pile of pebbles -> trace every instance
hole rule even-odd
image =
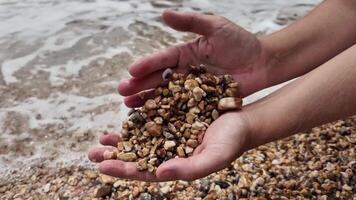
[[[154,97],[145,101],[143,107],[136,109],[130,110],[128,120],[123,122],[121,134],[123,139],[117,144],[117,151],[104,151],[104,159],[117,159],[129,162],[136,162],[138,170],[147,170],[150,172],[154,172],[160,164],[170,159],[177,157],[186,157],[191,156],[194,150],[202,141],[205,132],[209,125],[221,115],[224,111],[240,109],[242,104],[241,98],[237,97],[238,91],[238,85],[230,75],[214,75],[207,72],[203,66],[192,66],[188,75],[177,73],[173,73],[171,69],[167,69],[163,72],[162,77],[167,83],[156,88]]]
[[[71,199],[75,200],[106,199],[115,199],[162,200],[169,199],[176,200],[185,199],[208,200],[221,199],[234,200],[239,199],[243,200],[252,199],[318,199],[325,200],[332,199],[349,200],[356,199],[356,153],[355,149],[356,141],[356,116],[350,118],[314,128],[308,132],[300,133],[290,137],[258,147],[245,153],[227,168],[201,179],[189,182],[183,181],[176,181],[161,183],[151,183],[139,181],[129,181],[98,174],[96,170],[75,166],[71,167],[59,166],[55,168],[49,168],[44,165],[40,166],[35,166],[30,169],[26,169],[26,176],[18,177],[15,172],[11,177],[0,177],[0,200],[14,199],[18,200],[23,199],[34,200],[41,199]]]

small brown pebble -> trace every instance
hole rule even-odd
[[[198,141],[193,139],[189,139],[186,144],[191,147],[194,148],[198,146]]]
[[[152,121],[148,122],[145,125],[145,127],[148,132],[151,136],[160,136],[162,133],[162,126]]]
[[[177,153],[179,157],[185,157],[185,153],[183,147],[179,146],[177,149]]]
[[[128,153],[119,153],[117,156],[118,159],[124,161],[130,162],[135,161],[135,160],[137,157],[135,153],[130,152]]]
[[[146,170],[148,168],[147,161],[146,159],[141,159],[135,164],[137,165],[137,169],[141,171],[144,170]]]
[[[101,181],[106,184],[113,184],[116,180],[116,178],[114,177],[103,174],[100,174]]]
[[[174,147],[176,146],[176,142],[175,141],[171,141],[167,140],[164,144],[164,148],[165,150],[169,150]]]
[[[225,92],[227,96],[231,97],[235,97],[237,94],[237,88],[228,88],[228,90],[227,88]]]
[[[192,124],[192,129],[199,130],[203,130],[205,127],[203,123],[197,121]]]
[[[199,87],[195,87],[193,90],[193,94],[194,98],[196,101],[197,102],[199,102],[202,98],[206,96],[206,94],[204,90]]]
[[[98,176],[97,172],[90,170],[85,170],[84,173],[88,178],[93,179],[97,178]]]
[[[188,154],[192,153],[194,149],[188,146],[186,146],[185,149],[185,153]]]
[[[190,124],[193,124],[195,120],[196,116],[195,114],[188,112],[186,115],[186,122]]]
[[[241,109],[242,104],[242,100],[239,98],[229,97],[224,98],[220,99],[218,105],[218,109],[224,111],[228,110]]]
[[[191,90],[191,91],[195,88],[199,86],[199,84],[196,80],[192,79],[189,79],[185,81],[184,84],[184,88],[187,90]]]
[[[214,109],[211,114],[212,117],[215,121],[219,116],[219,112],[215,109]]]
[[[147,110],[152,110],[157,108],[157,105],[154,99],[148,99],[145,103],[145,105],[144,105]]]
[[[111,190],[111,186],[107,185],[103,185],[101,186],[94,191],[94,196],[98,198],[103,197],[109,194],[110,194]]]
[[[123,142],[124,150],[128,152],[132,150],[133,146],[133,144],[129,141],[125,141]]]

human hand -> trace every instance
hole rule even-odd
[[[167,161],[158,167],[155,175],[147,171],[138,171],[134,162],[126,162],[118,160],[104,160],[103,155],[105,150],[113,151],[121,137],[117,134],[109,134],[101,136],[100,143],[107,146],[92,149],[89,153],[89,159],[94,162],[99,162],[99,171],[104,174],[121,178],[128,179],[148,181],[192,180],[201,178],[226,167],[246,150],[248,141],[247,137],[249,128],[247,119],[243,116],[242,112],[233,112],[224,114],[210,125],[206,132],[202,142],[194,151],[193,156],[186,158],[175,158]]]
[[[180,13],[172,11],[166,11],[161,15],[166,24],[179,31],[186,31],[195,33],[200,35],[197,39],[177,46],[166,49],[139,60],[129,67],[129,71],[132,77],[126,80],[122,80],[119,85],[118,90],[121,95],[125,96],[125,104],[130,107],[134,107],[138,106],[143,102],[138,97],[137,93],[154,88],[162,82],[161,74],[165,68],[170,67],[175,71],[183,73],[188,71],[190,65],[195,65],[204,64],[209,72],[219,74],[231,74],[239,84],[239,92],[242,96],[246,96],[266,87],[268,83],[269,76],[268,72],[270,67],[267,52],[260,41],[251,33],[236,25],[223,17],[193,13]]]

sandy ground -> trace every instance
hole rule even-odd
[[[159,17],[163,9],[170,8],[183,11],[196,11],[223,15],[247,29],[257,34],[264,34],[278,30],[303,16],[321,1],[309,0],[285,1],[281,0],[267,1],[258,0],[194,1],[153,1],[135,0],[129,1],[93,0],[63,1],[55,0],[41,1],[31,0],[25,1],[5,0],[0,2],[0,89],[0,176],[1,184],[0,197],[6,188],[33,174],[40,177],[48,175],[49,177],[72,166],[79,167],[82,175],[83,170],[94,167],[86,159],[86,153],[90,147],[97,145],[97,138],[104,130],[117,132],[128,110],[122,103],[122,97],[116,93],[116,87],[120,79],[128,76],[126,68],[134,60],[155,51],[194,37],[188,34],[177,33],[163,25]],[[251,102],[271,92],[274,88],[265,90],[246,98],[246,102]],[[78,186],[79,194],[70,193],[68,197],[83,198],[83,189]],[[36,190],[46,184],[34,178],[31,183],[37,183]],[[98,180],[92,183],[91,179],[87,181],[95,186],[100,185]],[[46,172],[42,175],[38,175],[42,170]],[[6,195],[5,199],[13,198]],[[71,185],[77,186],[77,182]]]

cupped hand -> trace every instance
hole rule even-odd
[[[120,94],[126,97],[125,102],[127,106],[134,107],[140,104],[137,98],[137,93],[148,90],[157,86],[162,82],[161,74],[164,69],[168,67],[177,72],[185,72],[189,69],[190,65],[195,65],[204,64],[207,68],[209,72],[217,74],[231,74],[239,84],[239,89],[241,96],[246,96],[266,87],[268,83],[269,62],[267,50],[256,36],[228,20],[220,16],[206,15],[194,13],[182,13],[171,11],[165,11],[162,15],[164,22],[175,30],[191,32],[198,34],[198,38],[192,41],[175,46],[158,52],[141,59],[134,63],[129,67],[129,71],[132,77],[126,80],[122,80],[119,85],[118,90]]]
[[[89,153],[89,159],[94,162],[98,162],[99,171],[104,174],[116,177],[127,179],[147,181],[193,180],[204,177],[210,174],[226,167],[246,150],[246,145],[248,141],[248,121],[241,113],[237,112],[225,113],[210,125],[205,134],[203,141],[193,152],[193,156],[186,158],[175,158],[167,161],[159,166],[155,174],[145,171],[138,171],[134,162],[126,162],[118,160],[104,160],[103,155],[104,151],[107,150],[112,151],[120,140],[120,136],[117,134],[109,134],[101,136],[100,141],[101,144],[106,146],[92,149]]]

